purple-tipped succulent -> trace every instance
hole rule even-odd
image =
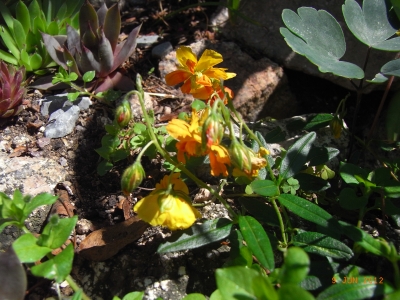
[[[23,110],[22,102],[26,93],[26,89],[24,83],[25,69],[21,68],[17,70],[16,68],[1,61],[0,64],[0,118],[5,118],[13,116],[18,114]]]
[[[80,10],[79,20],[80,24],[80,34],[72,26],[67,26],[67,36],[52,36],[42,32],[42,37],[47,50],[49,54],[55,62],[64,68],[74,72],[80,77],[87,71],[96,71],[96,79],[94,87],[96,92],[100,92],[112,88],[116,88],[122,90],[129,90],[135,88],[134,82],[117,70],[133,53],[137,44],[136,40],[141,26],[134,28],[130,33],[125,41],[118,43],[118,37],[120,33],[121,25],[121,17],[117,3],[108,9],[104,3],[97,12],[87,0]]]

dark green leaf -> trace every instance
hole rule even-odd
[[[313,146],[310,151],[308,157],[310,161],[309,166],[315,166],[325,164],[333,158],[337,156],[340,152],[338,149],[330,147],[317,147]]]
[[[280,178],[287,179],[293,176],[299,172],[303,167],[308,160],[308,156],[313,143],[316,138],[316,132],[310,132],[305,135],[296,141],[288,150],[281,164],[280,171]]]
[[[212,220],[208,220],[201,224],[196,224],[189,228],[183,231],[175,232],[167,242],[159,246],[157,250],[158,253],[163,253],[183,250],[196,248],[221,240],[227,237],[230,233],[232,225],[231,221],[227,219],[216,219]]]
[[[269,270],[273,271],[275,267],[274,256],[272,247],[268,237],[264,229],[261,225],[257,220],[250,216],[239,216],[239,224],[240,230],[248,246],[261,265],[265,268]]]
[[[333,115],[331,114],[321,113],[314,116],[310,119],[312,120],[307,120],[307,124],[303,127],[303,130],[310,131],[314,131],[321,128],[328,126],[330,122],[333,118]]]
[[[55,280],[58,284],[59,283],[63,282],[67,276],[68,276],[72,269],[72,265],[74,253],[73,244],[69,244],[63,251],[56,256],[49,260],[41,264],[32,267],[31,271],[33,275],[46,278],[51,280]]]
[[[294,284],[286,284],[281,286],[281,287],[278,291],[278,295],[280,300],[290,300],[294,299],[309,300],[313,300],[315,299],[311,293],[305,290],[299,286]]]
[[[19,1],[16,6],[16,18],[21,24],[24,30],[25,35],[27,35],[30,28],[31,28],[31,24],[30,15],[28,8],[22,1]]]
[[[97,169],[97,173],[101,176],[103,176],[113,168],[113,164],[110,162],[106,160],[103,160],[98,164]]]
[[[18,238],[12,245],[13,248],[19,259],[23,263],[33,263],[40,260],[47,254],[53,250],[51,248],[39,246],[37,243],[38,239],[34,235],[30,233],[26,233]]]
[[[256,300],[278,300],[277,294],[274,288],[266,276],[264,276],[255,270],[244,267],[229,267],[231,268],[217,269],[216,272],[216,280],[218,289],[224,300],[231,300],[244,299],[248,300],[252,299]]]
[[[316,232],[305,232],[294,236],[293,243],[295,246],[302,247],[306,252],[319,254],[324,257],[330,257],[338,259],[350,259],[353,255],[353,251],[347,246],[343,243],[337,240],[323,234]]]
[[[396,92],[398,93],[394,94],[390,101],[389,106],[387,110],[386,121],[386,127],[387,137],[389,141],[398,141],[400,137],[400,92]],[[399,75],[397,76],[400,76],[400,68],[399,70]],[[400,62],[400,58],[398,61]],[[400,67],[400,63],[399,66]]]
[[[362,196],[358,197],[356,194],[355,190],[350,188],[345,188],[341,190],[339,197],[339,203],[342,208],[349,210],[357,210],[362,208],[366,206],[368,202],[368,196]]]
[[[276,211],[275,211],[271,205],[269,205],[264,201],[263,200],[245,197],[241,197],[243,198],[239,198],[239,200],[242,206],[252,215],[260,222],[261,222],[274,226],[279,226],[279,222]]]
[[[285,140],[286,139],[286,135],[285,134],[280,127],[277,127],[272,130],[269,131],[264,137],[265,141],[268,143],[278,143]]]
[[[279,195],[279,188],[273,181],[269,180],[254,180],[250,185],[253,191],[258,194],[262,196],[275,196]]]
[[[341,162],[339,172],[343,180],[348,184],[353,186],[357,186],[359,185],[359,181],[354,177],[354,175],[358,175],[366,179],[368,176],[368,172],[363,169],[353,164],[349,163],[345,163]]]
[[[243,237],[239,230],[233,230],[229,236],[230,246],[230,256],[228,260],[224,263],[223,267],[240,266],[245,266],[250,267],[253,262],[253,258],[252,254],[250,250],[244,243]]]
[[[316,176],[310,174],[304,173],[299,173],[294,176],[294,178],[299,181],[300,189],[307,192],[320,192],[330,188],[330,185],[328,181]]]
[[[295,214],[309,221],[319,225],[323,227],[328,227],[334,231],[341,232],[340,227],[337,221],[327,212],[323,209],[311,202],[302,198],[293,195],[287,194],[283,194],[278,197],[278,201],[284,206],[286,207]]]
[[[362,9],[360,6],[355,0],[346,0],[343,6],[343,14],[347,25],[352,33],[363,43],[373,48],[388,51],[400,51],[400,37],[397,37],[390,39],[389,38],[396,34],[396,30],[391,25],[388,19],[386,6],[384,0],[364,0]]]

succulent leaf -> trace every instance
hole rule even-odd
[[[74,72],[80,76],[80,74],[77,62],[73,55],[70,52],[66,47],[64,47],[63,56],[65,62],[67,66],[68,67],[64,69],[68,69],[72,72]]]
[[[22,25],[23,28],[26,36],[30,28],[31,21],[30,18],[30,14],[27,6],[21,1],[19,1],[16,7],[16,19],[19,20]]]
[[[102,30],[101,34],[100,41],[98,49],[98,54],[100,66],[100,72],[99,77],[103,77],[108,75],[110,72],[113,66],[113,61],[114,59],[113,54],[112,47],[109,40],[106,37],[104,32]]]
[[[132,30],[127,39],[122,43],[118,45],[115,52],[117,52],[119,47],[119,52],[115,55],[114,59],[114,63],[113,67],[111,71],[113,71],[117,69],[122,63],[128,59],[130,55],[132,55],[136,47],[137,42],[137,38],[141,27],[141,25],[138,26]]]
[[[121,18],[118,6],[119,5],[115,4],[108,10],[105,16],[104,23],[104,31],[105,35],[110,42],[113,51],[115,51],[116,46],[118,42],[118,38],[120,33],[121,23]]]
[[[90,49],[86,47],[82,44],[81,47],[82,47],[81,62],[81,69],[83,73],[94,70],[97,72],[95,73],[100,73],[101,69],[100,63],[97,61],[93,53]]]
[[[80,44],[81,43],[79,34],[73,27],[69,26],[67,26],[67,38],[66,36],[67,46],[68,48],[70,53],[74,56],[76,52],[79,53],[81,53],[82,52]]]
[[[14,39],[19,49],[25,49],[26,41],[26,36],[25,31],[22,24],[16,19],[14,19],[13,22]]]
[[[63,52],[64,50],[60,42],[54,37],[45,33],[42,33],[42,35],[43,41],[49,54],[54,61],[59,65],[66,69],[68,68],[64,59]]]
[[[79,15],[80,31],[81,36],[84,36],[87,30],[91,30],[94,32],[96,32],[99,26],[99,22],[97,14],[94,8],[89,2],[90,1],[86,1],[81,8],[80,11]]]
[[[40,7],[37,1],[38,0],[33,0],[29,5],[28,9],[30,13],[30,19],[31,25],[30,23],[30,28],[34,28],[34,19],[36,18],[40,18],[41,12]]]
[[[99,25],[102,26],[104,25],[105,19],[108,9],[104,1],[103,3],[98,10],[97,13],[99,21]]]
[[[96,47],[98,46],[99,40],[99,39],[95,32],[90,28],[82,35],[82,39],[83,43],[85,46],[93,51],[95,51]]]

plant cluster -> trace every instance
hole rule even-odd
[[[106,126],[107,133],[102,140],[102,146],[95,151],[103,158],[98,167],[98,174],[103,175],[114,167],[114,163],[124,159],[135,160],[121,175],[121,190],[128,197],[140,186],[146,175],[142,162],[142,156],[162,158],[167,172],[156,185],[154,190],[135,204],[134,210],[142,220],[154,226],[161,225],[173,231],[173,237],[158,247],[158,253],[192,249],[229,238],[230,257],[215,274],[217,289],[209,299],[365,299],[373,297],[400,298],[400,271],[398,265],[400,257],[395,245],[382,237],[375,238],[360,228],[367,212],[380,210],[384,216],[388,215],[399,225],[400,210],[397,201],[400,196],[399,163],[380,160],[381,168],[367,170],[349,161],[342,162],[337,173],[343,182],[343,189],[331,198],[326,196],[332,179],[337,175],[326,164],[339,154],[339,150],[328,146],[318,147],[314,145],[319,127],[330,125],[333,135],[338,138],[343,130],[344,98],[334,115],[319,114],[303,126],[304,134],[277,157],[271,156],[269,143],[276,139],[276,132],[265,134],[250,128],[233,107],[234,93],[224,84],[236,75],[216,66],[224,60],[221,54],[207,48],[198,59],[189,47],[182,46],[177,49],[178,69],[165,77],[170,86],[181,84],[181,91],[195,96],[191,114],[182,114],[161,127],[155,126],[154,112],[145,109],[141,75],[137,76],[135,89],[127,93],[116,109],[114,123]],[[125,42],[118,43],[121,20],[117,5],[109,9],[104,5],[97,11],[86,1],[79,13],[79,31],[67,25],[66,36],[54,37],[44,31],[41,35],[49,56],[61,66],[52,83],[66,83],[78,91],[69,97],[74,100],[78,94],[103,91],[127,82],[117,68],[132,54],[140,26],[132,31]],[[76,292],[72,299],[89,299],[70,277],[74,245],[66,243],[78,219],[52,216],[38,237],[30,233],[24,223],[35,208],[53,203],[57,198],[45,193],[32,198],[16,191],[12,198],[0,192],[0,231],[12,224],[24,232],[13,244],[12,251],[0,255],[0,261],[5,257],[16,264],[9,270],[0,269],[0,278],[7,272],[16,284],[10,291],[2,285],[0,292],[23,296],[27,281],[20,263],[26,264],[32,274],[60,282],[66,280]],[[327,11],[302,6],[296,12],[284,9],[282,16],[285,27],[280,31],[289,46],[318,66],[321,72],[328,72],[350,79],[357,89],[356,116],[362,98],[365,68],[341,60],[346,48],[343,32],[338,22]],[[364,0],[362,8],[355,0],[346,0],[343,6],[345,21],[351,32],[370,49],[400,52],[400,38],[388,20],[385,0]],[[24,73],[9,68],[1,62],[1,79],[0,116],[9,116],[18,113],[24,89],[17,84],[22,82]],[[201,213],[192,203],[189,193],[191,184],[209,190],[214,199],[223,204],[229,213],[229,218],[195,221],[201,218]],[[357,265],[357,258],[364,253],[384,258],[393,268],[392,278],[371,273]],[[386,63],[369,84],[388,82],[387,90],[392,83],[386,76],[400,76],[400,59]],[[392,111],[387,120],[388,138],[392,147],[396,146],[399,131],[398,114]],[[358,221],[351,225],[324,209],[331,205],[356,213]],[[218,187],[214,189],[197,176],[195,170],[207,167]],[[143,113],[141,120],[134,120],[129,100],[133,96],[138,97]],[[377,157],[370,140],[365,141],[351,134],[354,140]],[[123,299],[143,299],[143,291],[127,294]],[[25,7],[20,1],[15,8],[17,15],[23,15]],[[391,104],[393,110],[399,107],[400,97],[396,94]],[[206,299],[202,294],[190,294],[185,299]],[[74,82],[79,79],[92,86],[82,88]],[[229,1],[229,5],[238,10],[240,1]],[[308,222],[306,228],[299,228],[298,219]],[[394,0],[393,9],[400,12]],[[236,199],[234,205],[226,199]]]

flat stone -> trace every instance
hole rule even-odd
[[[89,108],[89,107],[92,103],[89,97],[80,97],[74,101],[72,102],[68,100],[66,92],[65,94],[61,94],[48,96],[47,97],[40,100],[41,104],[41,113],[43,116],[47,116],[55,111],[64,107],[69,107],[74,105],[79,107],[80,110],[85,110]]]
[[[169,42],[165,42],[155,46],[154,47],[152,50],[152,55],[155,59],[156,58],[160,59],[164,57],[173,50],[173,47],[171,43]]]
[[[137,39],[137,47],[146,47],[150,46],[155,43],[157,43],[160,36],[156,35],[150,35],[146,36],[139,36]]]
[[[51,122],[47,125],[45,130],[44,135],[49,138],[56,138],[63,137],[67,135],[72,132],[78,119],[80,110],[76,105],[69,107],[64,107],[56,111],[49,116],[49,121],[56,120]]]
[[[279,119],[288,117],[294,115],[297,107],[296,101],[287,84],[287,79],[282,68],[278,65],[267,58],[263,58],[256,60],[245,53],[234,43],[229,42],[213,43],[205,40],[194,43],[190,45],[191,49],[199,56],[206,49],[212,49],[222,54],[224,61],[215,67],[227,68],[229,72],[233,72],[237,74],[234,78],[228,80],[223,84],[232,89],[235,95],[233,102],[235,107],[247,121],[254,121],[267,116]],[[165,75],[177,69],[176,64],[176,51],[172,51],[160,62],[159,67],[161,79],[165,77]]]
[[[15,189],[19,189],[24,194],[28,194],[34,196],[42,192],[52,193],[57,183],[65,180],[67,173],[55,160],[49,158],[39,157],[20,157],[8,158],[7,154],[0,152],[0,175],[0,191],[2,191],[8,195],[12,195]]]

